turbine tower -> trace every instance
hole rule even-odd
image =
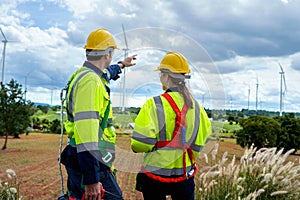
[[[282,67],[280,63],[278,63],[280,67],[281,71],[279,73],[281,78],[280,81],[280,111],[279,115],[282,116],[283,108],[283,98],[287,90],[285,78],[285,74]],[[284,85],[284,91],[283,88],[283,83]]]
[[[125,85],[126,85],[125,79],[126,75],[126,69],[124,66],[124,74],[123,78],[122,91],[123,91],[122,98],[122,103],[121,101],[122,105],[121,103],[122,107],[122,112],[126,111],[125,110],[125,103],[126,89]],[[126,36],[125,29],[122,23],[122,28],[124,36],[125,43],[126,47],[124,49],[123,47],[124,55],[124,59],[128,57],[128,50],[129,50]]]
[[[250,87],[249,85],[248,92],[248,109],[249,111],[250,101]]]
[[[2,60],[2,77],[1,81],[4,85],[4,75],[5,63],[5,59],[6,45],[8,41],[6,37],[1,28],[0,26],[0,30],[3,37],[3,41],[2,39],[3,45]]]
[[[255,79],[257,79],[256,86],[256,114],[258,110],[258,87],[259,89],[258,77]]]

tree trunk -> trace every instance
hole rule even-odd
[[[3,147],[2,146],[2,150],[5,150],[7,147],[8,134],[8,130],[6,128],[6,135]]]

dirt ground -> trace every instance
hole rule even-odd
[[[23,200],[55,200],[61,193],[61,185],[59,169],[57,160],[59,152],[59,135],[51,134],[31,133],[27,136],[22,134],[20,139],[9,138],[8,143],[7,150],[0,150],[0,180],[7,180],[6,169],[12,169],[16,172],[19,183],[20,183],[19,190]],[[126,135],[117,137],[117,151],[116,160],[114,164],[116,169],[118,170],[117,177],[118,182],[123,192],[124,199],[129,200],[138,200],[142,199],[141,193],[135,190],[135,177],[141,163],[141,155],[132,153],[129,149],[130,147],[130,137]],[[243,154],[243,149],[237,145],[227,142],[220,142],[219,153],[222,154],[226,151],[229,153],[229,157],[234,154],[238,157]],[[66,188],[66,173],[63,166],[62,171],[64,178],[64,188]],[[5,138],[0,138],[0,147],[2,147]],[[201,167],[201,156],[197,161]],[[212,147],[213,143],[210,148],[209,146],[205,151],[209,151]],[[64,137],[63,143],[65,144],[67,139]]]
[[[55,200],[61,193],[61,185],[59,167],[57,160],[59,152],[59,135],[36,133],[31,133],[27,136],[22,134],[20,139],[9,138],[7,148],[6,150],[0,150],[0,180],[7,182],[6,169],[12,169],[16,172],[18,181],[20,183],[19,190],[23,200]],[[115,166],[118,171],[117,174],[117,180],[123,192],[124,199],[133,200],[138,199],[142,199],[142,194],[134,190],[135,182],[135,177],[139,167],[139,163],[138,156],[129,151],[130,138],[127,136],[118,137],[117,152],[117,157],[120,159],[116,159]],[[64,190],[66,190],[66,173],[64,167],[62,166],[63,179],[64,183]],[[0,138],[0,146],[1,148],[4,142],[4,138]],[[64,136],[63,142],[65,146],[67,140]]]

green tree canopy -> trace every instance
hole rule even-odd
[[[244,119],[240,121],[240,125],[242,126],[242,129],[237,131],[236,133],[237,139],[237,144],[238,144],[243,147],[250,147],[253,143],[256,148],[268,147],[272,147],[276,146],[278,133],[280,133],[280,123],[274,119],[268,117],[262,116],[251,116],[250,118]]]
[[[39,109],[45,114],[48,112],[49,108],[50,107],[46,106],[38,105],[37,108]]]
[[[275,118],[281,125],[281,130],[278,135],[277,138],[278,138],[277,143],[277,147],[285,148],[284,149],[284,151],[287,151],[291,149],[295,149],[296,150],[294,153],[298,150],[300,149],[300,119],[295,117],[296,116],[292,113],[288,114],[287,114],[281,117],[277,117]]]
[[[0,99],[0,134],[5,134],[6,138],[2,149],[6,149],[8,135],[12,135],[15,137],[19,137],[19,134],[24,132],[30,124],[30,117],[33,113],[31,108],[34,104],[29,101],[26,102],[23,98],[22,86],[16,81],[12,79],[10,82],[5,85],[1,82]]]

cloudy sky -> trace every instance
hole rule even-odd
[[[125,45],[122,25],[124,26],[129,50],[128,55],[138,54],[137,65],[127,70],[125,74],[125,90],[123,90],[123,78],[111,83],[113,96],[113,104],[129,106],[141,106],[146,99],[162,92],[158,75],[154,70],[167,51],[178,51],[185,55],[189,62],[191,69],[191,79],[187,83],[195,97],[207,108],[248,109],[259,109],[275,111],[279,111],[280,103],[281,64],[286,82],[286,91],[283,83],[283,110],[300,112],[300,95],[299,91],[300,77],[300,0],[228,0],[224,1],[216,0],[209,1],[201,0],[196,1],[192,0],[154,0],[150,1],[138,0],[76,0],[0,0],[0,26],[8,40],[5,59],[4,82],[14,79],[27,88],[26,98],[34,102],[40,102],[55,105],[60,104],[59,93],[67,82],[68,78],[85,60],[83,47],[89,33],[98,27],[105,27],[114,35],[120,48],[114,55],[114,63],[123,59]],[[3,56],[0,57],[2,66]],[[0,50],[3,51],[3,43]]]

